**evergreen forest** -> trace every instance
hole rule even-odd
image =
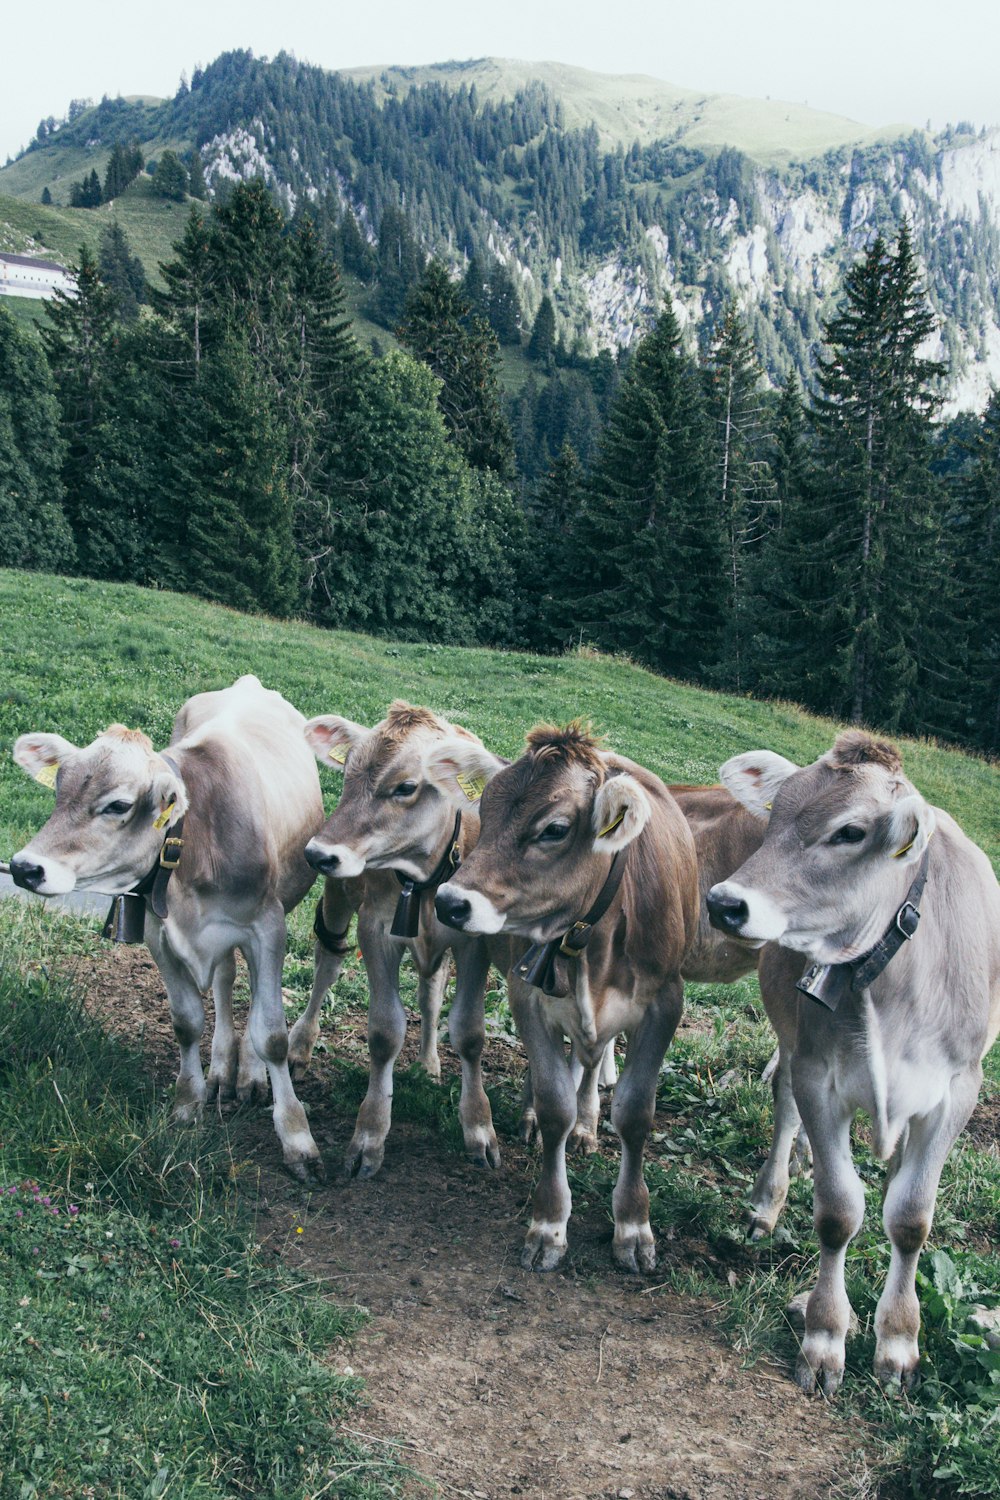
[[[0,307],[0,565],[78,573],[189,592],[236,607],[409,640],[478,643],[555,652],[586,643],[696,684],[788,699],[851,722],[944,737],[995,755],[1000,749],[1000,621],[996,585],[1000,528],[1000,394],[979,415],[940,420],[941,367],[924,356],[933,322],[907,220],[860,252],[817,339],[813,380],[767,384],[752,333],[730,301],[709,340],[694,352],[669,304],[646,337],[625,354],[589,357],[561,346],[545,298],[527,327],[508,279],[477,254],[461,280],[423,250],[402,212],[387,208],[376,244],[358,235],[353,254],[369,256],[369,294],[396,335],[390,352],[362,345],[352,332],[338,262],[349,259],[351,224],[300,205],[289,219],[262,178],[236,184],[212,207],[196,202],[156,288],[145,284],[121,228],[78,257],[76,295],[48,303],[40,342]],[[505,343],[521,343],[538,375],[506,397],[498,373]]]

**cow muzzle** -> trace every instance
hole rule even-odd
[[[505,918],[482,893],[448,882],[440,886],[435,899],[435,912],[441,923],[458,930],[484,935],[499,932],[504,926]]]
[[[714,887],[706,897],[710,923],[713,927],[731,936],[739,936],[749,919],[749,908],[745,899],[728,893],[718,887]]]
[[[39,859],[26,850],[12,856],[9,867],[12,879],[18,887],[45,896],[69,894],[77,884],[76,877],[69,868],[54,860]]]
[[[313,838],[307,845],[304,852],[307,862],[321,875],[334,878],[350,878],[361,874],[365,867],[365,861],[346,845],[327,845]]]

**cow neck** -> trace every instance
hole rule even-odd
[[[584,917],[574,922],[565,933],[544,943],[533,943],[514,967],[515,974],[525,982],[542,990],[547,996],[562,998],[570,992],[564,965],[559,962],[560,957],[578,960],[587,947],[594,928],[611,906],[623,879],[629,845],[615,852],[606,878],[594,902]]]
[[[929,864],[929,846],[924,851],[918,870],[905,898],[879,942],[858,958],[844,963],[829,965],[814,964],[807,969],[796,987],[802,993],[831,1011],[835,1011],[846,994],[861,992],[872,984],[883,972],[900,948],[914,937],[920,920],[920,902],[926,882]]]
[[[129,891],[113,898],[101,935],[117,943],[138,943],[144,939],[146,904],[161,921],[168,916],[167,890],[172,874],[179,863],[184,843],[183,832],[185,820],[182,816],[165,835],[155,863],[147,874]],[[167,754],[160,752],[160,757],[180,779],[181,774],[177,763]]]
[[[418,936],[422,893],[430,889],[435,888],[458,869],[461,863],[460,839],[462,822],[462,813],[460,809],[456,814],[452,832],[441,858],[431,874],[424,881],[416,881],[397,871],[393,872],[402,887],[395,910],[390,935],[398,938],[411,939]]]

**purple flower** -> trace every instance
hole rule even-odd
[[[48,1207],[51,1203],[51,1199],[48,1195],[41,1198],[42,1205]]]
[[[74,1204],[70,1204],[68,1210],[70,1216],[74,1216],[78,1215],[79,1211],[79,1207]]]
[[[18,1190],[16,1185],[12,1185],[6,1188],[6,1192],[9,1194],[16,1194]]]
[[[19,1218],[23,1216],[23,1210],[19,1209],[15,1211],[15,1216]]]
[[[179,1248],[181,1243],[178,1239],[174,1238],[169,1241],[170,1248],[174,1249]]]
[[[40,1252],[38,1247],[33,1247],[31,1253],[34,1255],[38,1255]]]
[[[60,1216],[60,1210],[57,1206],[51,1209],[53,1216]]]

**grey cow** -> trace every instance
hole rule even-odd
[[[946,812],[928,805],[905,776],[895,747],[855,730],[841,735],[831,751],[803,770],[772,752],[734,756],[721,769],[722,780],[751,811],[769,822],[761,849],[708,894],[712,921],[724,931],[755,943],[778,942],[807,955],[816,966],[803,979],[814,999],[802,999],[792,1070],[793,1090],[814,1151],[815,1222],[820,1243],[820,1276],[809,1298],[797,1379],[804,1389],[833,1394],[842,1382],[850,1308],[844,1282],[845,1254],[864,1217],[864,1189],[852,1163],[849,1128],[858,1108],[870,1116],[874,1151],[890,1164],[882,1216],[892,1249],[888,1278],[876,1311],[875,1374],[884,1385],[912,1384],[917,1372],[919,1317],[914,1271],[931,1226],[942,1164],[974,1108],[982,1077],[981,1061],[1000,1029],[1000,889],[989,862]]]
[[[303,856],[304,845],[323,819],[317,770],[302,736],[303,718],[287,701],[248,674],[226,690],[191,697],[177,715],[167,759],[142,732],[113,724],[84,749],[50,732],[23,734],[14,745],[14,758],[27,773],[56,787],[56,806],[47,823],[10,862],[16,882],[45,896],[87,888],[115,894],[134,890],[164,859],[177,860],[158,914],[145,898],[145,938],[166,985],[180,1058],[174,1117],[191,1121],[209,1098],[236,1090],[243,1098],[266,1089],[269,1076],[274,1102],[273,1118],[287,1168],[302,1179],[323,1175],[321,1159],[290,1077],[280,978],[286,942],[285,914],[301,900],[316,878]],[[236,949],[243,952],[250,970],[251,1012],[242,1051],[233,1028],[232,1000]],[[202,1069],[199,1044],[204,1025],[203,993],[212,987],[217,1017],[207,1086]],[[332,979],[331,957],[318,947],[314,994],[322,997]],[[184,820],[182,846],[175,829]]]

